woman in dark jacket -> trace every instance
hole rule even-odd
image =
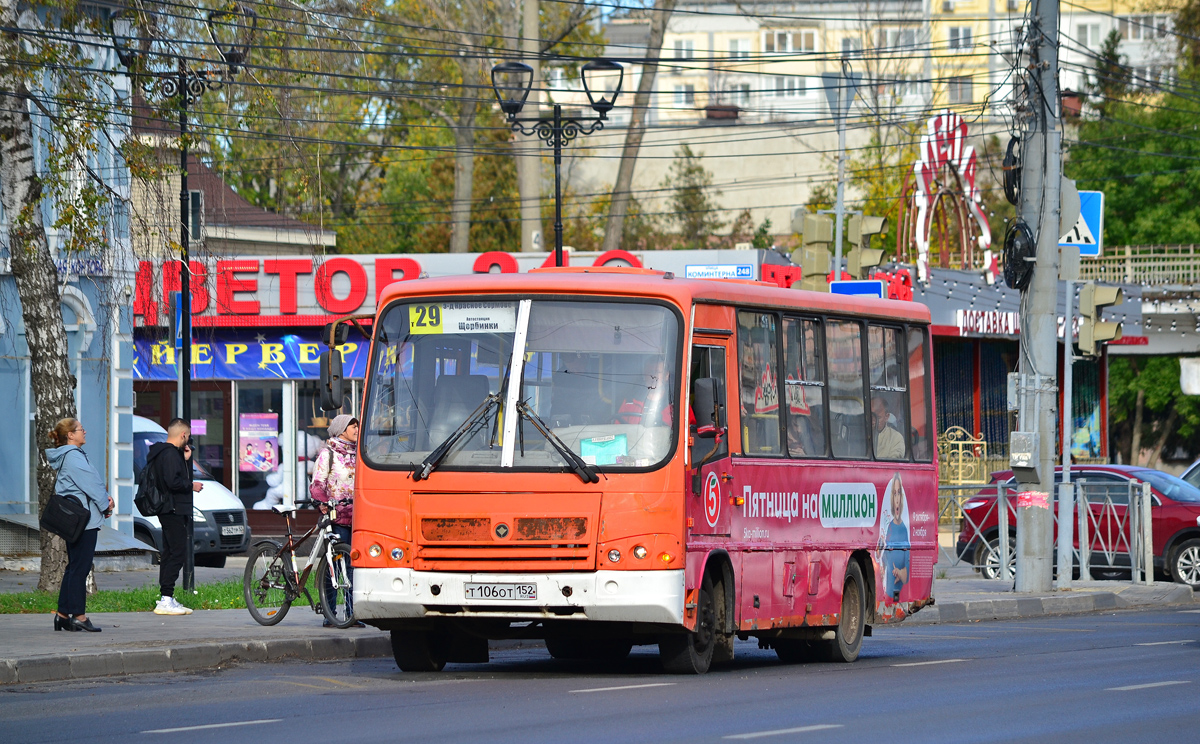
[[[101,628],[94,626],[86,615],[86,579],[91,569],[99,531],[105,517],[113,509],[113,501],[107,492],[103,479],[91,465],[81,447],[86,442],[86,430],[76,418],[64,418],[48,433],[55,446],[45,451],[50,464],[57,472],[56,493],[79,500],[90,512],[88,522],[80,538],[73,543],[68,543],[68,563],[61,584],[57,611],[54,616],[54,630],[101,632]]]

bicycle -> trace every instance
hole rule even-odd
[[[337,628],[346,628],[356,623],[350,607],[352,597],[349,573],[351,562],[349,545],[338,541],[332,527],[336,512],[332,509],[310,530],[298,538],[293,535],[292,522],[296,507],[273,506],[273,510],[285,516],[287,539],[282,545],[273,541],[260,542],[251,550],[244,573],[244,596],[249,613],[260,625],[271,626],[281,621],[294,601],[303,594],[311,608]],[[296,553],[301,544],[315,534],[316,538],[302,571],[297,565]],[[309,575],[314,572],[319,600],[314,600],[306,585]]]

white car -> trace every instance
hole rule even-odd
[[[251,536],[244,506],[238,498],[220,483],[201,465],[193,460],[193,473],[195,480],[203,483],[203,488],[194,494],[193,522],[195,565],[220,568],[224,566],[227,555],[244,552],[250,544]],[[160,425],[144,417],[133,416],[133,443],[135,480],[145,466],[148,451],[153,444],[166,441],[167,433]],[[134,506],[135,537],[161,551],[162,547],[161,527],[157,517],[142,515]]]

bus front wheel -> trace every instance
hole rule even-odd
[[[445,644],[440,636],[426,631],[400,631],[394,630],[390,633],[393,655],[398,667],[405,672],[440,672],[446,664]]]
[[[678,674],[702,674],[708,671],[711,664],[719,630],[717,626],[717,611],[718,601],[724,602],[723,597],[717,599],[711,578],[707,574],[703,580],[697,603],[697,621],[695,631],[689,633],[666,635],[660,638],[659,645],[661,663],[667,672]]]
[[[827,641],[830,660],[836,662],[853,662],[859,657],[865,631],[866,597],[865,584],[860,565],[852,559],[847,566],[839,622],[834,631],[834,640]]]

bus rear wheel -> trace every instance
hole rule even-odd
[[[711,578],[707,574],[702,583],[697,602],[697,620],[695,632],[661,636],[659,643],[660,659],[665,670],[670,673],[679,674],[702,674],[707,672],[711,664],[717,640],[717,600]]]
[[[860,565],[852,559],[848,564],[844,583],[840,618],[834,632],[835,636],[833,640],[827,641],[829,658],[833,662],[853,662],[859,657],[865,631],[866,599],[865,583]]]
[[[401,631],[393,630],[390,634],[393,655],[398,667],[405,672],[437,672],[442,670],[446,663],[445,645],[441,636],[427,631]]]

